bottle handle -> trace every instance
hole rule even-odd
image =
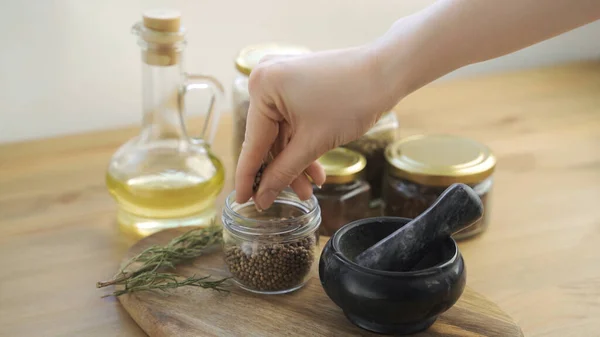
[[[223,85],[216,79],[210,76],[194,74],[184,73],[184,83],[180,97],[180,105],[183,112],[185,108],[185,96],[189,91],[198,90],[210,90],[212,93],[211,100],[199,139],[191,137],[193,141],[204,142],[211,145],[215,136],[220,114],[220,108],[225,95]],[[207,134],[207,129],[210,132]]]

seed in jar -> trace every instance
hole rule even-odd
[[[386,161],[385,156],[385,148],[395,140],[395,136],[393,131],[389,130],[364,135],[358,139],[350,143],[342,146],[358,152],[365,156],[367,160],[367,165],[365,170],[366,179],[371,186],[372,191],[371,195],[374,200],[380,198],[381,194],[382,177]]]
[[[315,257],[314,252],[316,245],[316,238],[312,235],[297,242],[272,244],[264,244],[258,247],[256,254],[246,254],[237,246],[226,248],[225,253],[225,261],[234,277],[242,284],[251,288],[264,291],[274,291],[290,289],[302,284],[309,273]],[[248,265],[249,267],[245,269],[238,268],[242,265]]]
[[[259,169],[254,179],[253,185],[252,188],[253,192],[256,192],[258,189],[261,179],[263,173],[266,168],[266,163],[263,163]]]
[[[398,188],[399,185],[395,184],[391,181],[387,181],[385,187],[386,192],[384,196],[386,200],[385,204],[384,215],[389,216],[395,216],[409,218],[416,218],[433,204],[445,190],[447,187],[432,186],[422,185],[403,180],[401,184],[402,188]],[[482,231],[486,225],[486,221],[485,216],[472,225],[461,231],[453,236],[456,240]],[[487,204],[487,192],[479,196],[484,206],[484,211]]]

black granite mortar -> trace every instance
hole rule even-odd
[[[359,220],[349,223],[336,232],[327,243],[322,252],[319,265],[319,274],[322,286],[329,297],[340,307],[351,322],[364,329],[379,333],[390,334],[410,334],[425,330],[433,324],[439,315],[452,307],[463,293],[466,281],[466,271],[464,261],[455,241],[449,237],[431,246],[424,258],[409,271],[400,272],[375,270],[360,266],[354,262],[354,258],[362,252],[409,222],[411,219],[392,217],[378,217]]]

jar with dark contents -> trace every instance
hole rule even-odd
[[[359,153],[345,148],[336,148],[321,156],[318,160],[325,170],[326,180],[321,189],[315,187],[313,191],[320,205],[322,221],[319,232],[323,235],[330,236],[347,223],[363,218],[370,217],[370,210],[369,206],[371,187],[364,179],[364,172],[366,165],[366,158]]]
[[[395,141],[399,127],[399,123],[394,111],[390,111],[382,116],[372,128],[368,132],[358,139],[343,146],[344,147],[358,152],[366,158],[367,162],[365,173],[365,178],[371,187],[371,193],[372,207],[377,207],[380,205],[379,200],[381,197],[381,190],[386,163],[385,155],[384,153],[387,146]]]
[[[493,185],[493,174],[496,163],[496,159],[488,147],[473,140],[451,135],[435,135],[423,136],[419,135],[400,140],[389,146],[385,153],[387,164],[383,188],[384,215],[411,218],[415,218],[433,204],[445,189],[454,183],[463,183],[469,185],[480,197],[484,206],[484,216],[478,221],[453,236],[457,241],[475,236],[485,231],[489,224],[489,200]]]
[[[234,139],[233,143],[234,163],[237,164],[245,136],[246,125],[249,106],[249,98],[248,81],[252,70],[265,55],[296,55],[310,52],[309,49],[300,46],[288,45],[284,45],[271,43],[269,44],[261,44],[248,46],[240,50],[235,60],[235,66],[237,70],[237,75],[233,82],[232,95],[234,126]]]
[[[318,229],[321,221],[320,208],[314,195],[308,201],[302,201],[289,189],[285,189],[268,210],[259,211],[252,200],[243,204],[235,203],[235,190],[227,197],[222,215],[224,256],[225,262],[235,282],[239,287],[252,292],[266,294],[278,294],[291,292],[300,288],[306,283],[315,268],[319,236]]]

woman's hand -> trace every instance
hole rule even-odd
[[[312,195],[312,188],[304,170],[318,186],[325,182],[324,170],[314,161],[328,150],[356,139],[365,133],[383,112],[387,111],[408,94],[444,75],[463,66],[501,56],[570,30],[600,18],[600,1],[588,0],[521,1],[463,0],[439,0],[417,13],[400,19],[381,37],[368,46],[299,56],[266,59],[253,70],[249,81],[250,101],[246,134],[236,173],[236,200],[243,203],[251,197],[254,177],[270,151],[275,157],[263,174],[255,199],[257,207],[267,209],[281,190],[290,185],[302,200]]]
[[[265,58],[252,72],[249,80],[250,102],[245,139],[238,163],[236,175],[236,200],[243,203],[253,196],[252,185],[257,172],[270,152],[275,157],[263,173],[259,187],[254,196],[257,206],[262,209],[268,208],[283,189],[290,186],[302,200],[308,199],[312,194],[312,185],[304,173],[308,174],[318,187],[326,181],[324,171],[316,161],[320,156],[329,150],[354,140],[361,136],[376,122],[380,115],[395,103],[382,99],[383,90],[378,87],[373,54],[367,47],[362,47],[296,56]]]

